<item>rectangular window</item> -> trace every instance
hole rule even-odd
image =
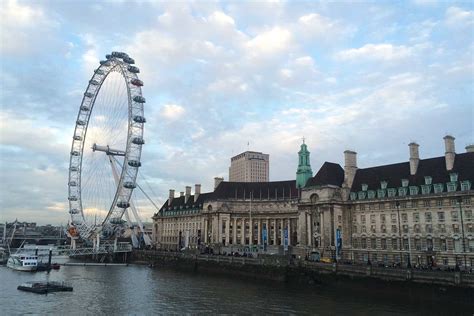
[[[360,211],[364,211],[365,209],[365,204],[361,204],[360,203],[359,208]]]
[[[431,192],[431,185],[423,185],[421,186],[422,190],[422,194],[427,195],[425,194],[430,194]]]
[[[459,214],[458,211],[451,211],[451,217],[452,221],[457,222],[459,218]]]
[[[400,201],[400,208],[404,208],[402,209],[407,208],[407,202],[406,201],[402,201],[401,203]]]
[[[371,247],[372,249],[376,249],[376,238],[371,238]]]
[[[403,240],[403,244],[404,250],[408,251],[409,249],[409,247],[408,238],[404,238]]]
[[[443,222],[444,222],[445,218],[445,215],[443,211],[441,211],[437,213],[438,215],[438,221]]]
[[[441,239],[440,243],[440,247],[441,251],[447,251],[447,244],[446,239]]]
[[[425,221],[427,222],[431,222],[432,220],[432,216],[431,212],[425,212]]]
[[[403,233],[408,233],[408,225],[404,225],[402,226],[403,228]]]
[[[434,184],[434,193],[437,194],[442,193],[444,189],[444,184],[440,183],[436,184]]]
[[[386,194],[386,190],[382,189],[378,189],[377,192],[377,197],[380,198],[384,198]]]
[[[428,176],[425,176],[425,185],[431,185],[432,183],[432,177]]]
[[[419,190],[418,186],[410,186],[410,195],[417,195]]]
[[[464,212],[466,220],[468,220],[468,221],[472,219],[472,210],[465,210]]]
[[[438,207],[442,207],[443,205],[443,200],[442,199],[438,199],[437,201],[436,199],[436,204]]]
[[[447,192],[455,192],[457,189],[457,182],[450,182],[452,183],[448,183],[447,186]]]
[[[456,173],[450,173],[450,181],[453,182],[457,182],[458,180],[458,174]]]
[[[471,199],[468,197],[463,199],[463,204],[466,205],[471,205]]]
[[[366,222],[366,217],[363,213],[361,216],[360,214],[360,219],[362,224],[365,224]]]
[[[406,196],[407,190],[407,188],[405,187],[402,187],[398,188],[398,195],[401,196]]]
[[[460,232],[460,228],[458,224],[454,224],[452,225],[453,227],[453,231],[454,233],[458,233]]]
[[[387,232],[386,229],[386,225],[381,225],[381,231],[382,233],[386,233]]]
[[[421,241],[420,239],[416,239],[414,240],[415,244],[415,248],[417,251],[421,251]]]
[[[375,197],[375,191],[371,190],[369,191],[368,192],[368,199],[374,199]]]
[[[362,233],[366,233],[366,226],[361,226],[361,231]]]
[[[401,216],[403,222],[407,222],[408,221],[408,217],[407,213],[402,213]]]
[[[415,222],[419,222],[419,214],[418,212],[414,212],[413,215],[413,221]]]
[[[446,233],[446,231],[445,224],[438,224],[438,229],[440,233]]]
[[[387,248],[387,242],[385,238],[384,238],[382,239],[381,240],[381,249],[386,250]]]
[[[393,213],[391,215],[391,221],[392,223],[396,223],[397,221],[397,215]]]
[[[353,225],[353,233],[355,233],[356,235],[357,231],[357,225]]]
[[[429,251],[433,251],[434,247],[433,249],[433,240],[431,239],[426,239],[426,249]]]
[[[450,205],[452,206],[456,206],[458,204],[457,199],[450,199]]]
[[[366,249],[367,247],[367,245],[366,238],[361,238],[361,247],[362,249]]]
[[[472,224],[467,224],[466,227],[466,229],[468,233],[473,233],[474,231],[474,225]]]
[[[376,222],[375,218],[375,214],[371,214],[370,217],[370,221],[371,223],[375,223]]]
[[[430,200],[424,200],[423,203],[424,207],[430,207],[430,203],[431,205]]]
[[[391,228],[392,233],[397,233],[397,225],[392,225]]]
[[[416,233],[420,233],[421,231],[420,225],[419,224],[415,224],[414,227],[414,232]]]
[[[398,244],[397,239],[393,238],[395,239],[392,239],[392,248],[393,250],[397,250],[398,248]]]
[[[378,208],[379,210],[383,210],[385,208],[385,204],[383,203],[379,203]]]
[[[380,214],[380,220],[382,224],[383,222],[383,225],[386,221],[386,215],[384,214]]]
[[[376,226],[375,225],[371,225],[371,233],[375,233],[376,231]]]
[[[468,180],[464,181],[462,181],[461,184],[461,191],[469,191],[471,188],[471,182]]]
[[[426,227],[426,233],[432,233],[433,232],[432,225],[433,224],[427,224]]]

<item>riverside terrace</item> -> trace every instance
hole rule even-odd
[[[208,254],[197,254],[189,252],[174,252],[151,250],[134,250],[130,259],[135,263],[142,263],[158,267],[169,267],[178,269],[191,270],[195,272],[207,272],[215,274],[226,274],[281,281],[288,281],[292,278],[300,278],[307,281],[322,283],[331,281],[328,277],[336,278],[373,279],[388,281],[409,282],[469,288],[474,289],[474,273],[472,269],[468,271],[443,270],[442,268],[433,268],[429,269],[415,268],[387,267],[369,264],[351,264],[314,262],[301,258],[294,258],[289,256],[267,255],[256,257],[237,257],[228,255]]]

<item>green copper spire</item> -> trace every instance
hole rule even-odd
[[[299,158],[299,162],[296,174],[296,184],[297,188],[301,188],[304,187],[308,179],[312,177],[312,172],[310,164],[310,153],[308,150],[303,137],[303,143],[301,144],[301,148],[299,152],[298,153]]]

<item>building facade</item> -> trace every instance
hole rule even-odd
[[[229,170],[229,182],[269,182],[269,155],[258,152],[251,151],[247,151],[242,153],[231,158],[231,164]]]
[[[474,146],[468,146],[465,153],[455,153],[453,136],[445,136],[445,156],[420,160],[417,143],[409,144],[409,160],[405,162],[367,168],[358,168],[356,152],[344,151],[344,168],[336,163],[325,162],[315,175],[310,177],[301,188],[296,180],[273,182],[225,182],[217,177],[214,192],[200,194],[200,188],[194,196],[174,198],[174,193],[154,217],[154,237],[159,247],[177,249],[184,233],[191,238],[189,244],[197,247],[200,243],[220,250],[246,248],[282,253],[287,249],[290,253],[301,255],[316,251],[323,257],[359,262],[368,262],[385,264],[455,266],[474,267],[474,218],[473,214],[474,192],[472,185],[474,181]],[[302,165],[301,156],[307,154],[302,145],[299,155],[298,171]]]

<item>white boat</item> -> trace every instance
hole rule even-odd
[[[34,255],[20,254],[12,254],[8,259],[7,263],[7,267],[8,267],[15,270],[22,271],[36,271],[38,266],[38,256]]]

